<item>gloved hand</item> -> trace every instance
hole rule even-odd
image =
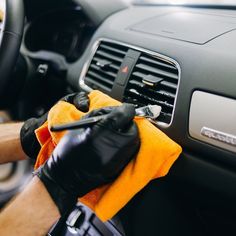
[[[65,135],[59,143],[46,163],[36,173],[43,183],[57,206],[61,214],[65,213],[70,210],[76,203],[78,197],[81,197],[95,188],[101,185],[107,184],[115,179],[130,160],[138,151],[140,143],[137,126],[133,121],[135,110],[133,105],[129,104],[125,104],[121,106],[105,109],[101,109],[91,113],[89,116],[94,115],[108,114],[105,118],[94,125],[90,128],[86,128],[70,131]]]
[[[24,125],[22,126],[20,134],[21,145],[23,150],[27,156],[35,160],[36,160],[38,154],[40,150],[40,145],[38,142],[34,131],[46,122],[48,113],[47,113],[42,116],[38,118],[31,118],[25,121]],[[79,92],[81,93],[76,93],[70,94],[62,98],[60,101],[64,101],[68,102],[72,104],[79,110],[83,112],[87,112],[89,109],[89,99],[86,93],[84,92]]]

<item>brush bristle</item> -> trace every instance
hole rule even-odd
[[[150,111],[153,115],[152,119],[156,119],[160,114],[162,109],[160,106],[156,105],[151,105],[149,106],[148,106],[150,110]]]

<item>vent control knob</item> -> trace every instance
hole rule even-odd
[[[159,84],[159,83],[164,79],[156,77],[152,75],[148,75],[144,77],[142,81],[144,84],[148,85],[153,87]]]
[[[105,69],[110,67],[111,63],[110,61],[106,60],[100,60],[96,62],[96,65],[100,68]]]

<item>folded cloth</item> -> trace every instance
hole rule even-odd
[[[182,150],[180,146],[170,139],[147,120],[143,118],[136,117],[135,120],[139,129],[141,144],[139,152],[136,157],[128,164],[117,179],[113,183],[97,188],[78,200],[91,208],[102,221],[105,221],[113,217],[121,208],[125,206],[132,197],[149,183],[153,179],[160,177],[165,176],[174,162],[178,157]],[[36,169],[47,160],[55,147],[65,133],[65,131],[56,133],[50,132],[49,127],[60,124],[71,122],[79,119],[86,113],[79,111],[71,104],[61,101],[54,106],[50,111],[48,115],[48,121],[36,131],[36,135],[42,147],[37,159],[35,167]],[[121,103],[98,91],[93,91],[89,94],[90,100],[90,111],[96,109],[108,106],[117,106]]]

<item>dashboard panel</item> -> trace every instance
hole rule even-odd
[[[236,82],[235,78],[236,70],[232,63],[236,60],[234,52],[235,46],[234,40],[236,35],[235,27],[236,28],[235,12],[222,10],[173,7],[155,6],[150,7],[136,6],[120,12],[109,17],[100,27],[92,39],[87,49],[80,60],[73,65],[68,74],[71,83],[76,87],[80,87],[83,76],[85,75],[89,66],[96,47],[96,42],[104,38],[110,40],[136,47],[156,53],[160,54],[177,62],[180,67],[181,72],[180,81],[175,108],[174,116],[172,124],[168,127],[158,126],[167,134],[182,145],[186,151],[190,151],[209,161],[218,162],[231,168],[236,165],[235,154],[215,146],[210,145],[195,139],[189,135],[189,111],[192,95],[195,90],[203,91],[235,99],[235,89]],[[204,34],[210,34],[210,37],[200,44],[194,41],[184,40],[185,35],[189,35],[188,30],[181,32],[181,38],[172,37],[151,33],[147,33],[145,28],[144,32],[132,30],[134,25],[140,25],[153,19],[157,22],[151,26],[155,29],[155,25],[160,28],[158,24],[158,17],[169,15],[174,15],[178,13],[180,16],[183,12],[183,17],[201,15],[201,24],[204,18],[206,25],[211,24],[212,31]],[[220,31],[212,37],[219,22],[224,21],[224,26],[230,27],[229,31]],[[201,25],[191,25],[192,31],[197,37],[203,33]],[[123,93],[117,88],[108,93],[113,96],[122,100]],[[162,25],[163,31],[170,26],[168,21]],[[224,124],[224,118],[220,122]],[[194,22],[198,24],[198,20]],[[116,94],[121,94],[117,97]]]
[[[24,41],[26,48],[31,52],[37,52],[43,50],[54,52],[59,54],[65,57],[68,62],[72,62],[76,60],[80,57],[90,38],[94,31],[94,27],[88,18],[87,18],[79,7],[75,7],[73,8],[58,10],[40,15],[29,24],[26,29]]]
[[[172,211],[178,204],[179,209],[177,215],[191,214],[193,218],[187,217],[176,226],[178,231],[183,222],[188,222],[189,226],[196,223],[196,227],[188,233],[181,235],[205,235],[200,230],[201,220],[208,230],[206,235],[219,235],[226,230],[230,235],[236,227],[234,223],[236,206],[235,202],[236,194],[236,166],[235,143],[235,125],[232,121],[236,119],[235,114],[236,91],[236,68],[234,64],[236,57],[235,51],[236,25],[236,14],[235,10],[150,5],[152,6],[133,6],[110,16],[98,28],[81,58],[70,67],[67,78],[73,88],[89,91],[93,89],[98,89],[121,101],[126,101],[126,91],[130,89],[130,83],[134,78],[132,74],[137,72],[136,64],[140,68],[140,56],[155,62],[148,65],[156,65],[156,69],[163,69],[160,63],[172,62],[169,66],[175,65],[178,70],[179,76],[178,89],[174,90],[176,94],[171,122],[156,121],[155,125],[183,147],[183,152],[163,182],[164,190],[158,190],[162,184],[162,180],[155,181],[124,209],[125,214],[121,214],[122,223],[126,226],[126,231],[136,233],[131,235],[152,235],[156,227],[156,219],[160,220],[162,226],[158,225],[158,229],[163,226],[163,233],[167,229],[170,215],[163,217],[159,210],[166,212],[166,205],[159,203],[157,199],[164,195],[166,188],[170,188],[161,203],[171,196],[181,196],[177,204],[173,206]],[[121,87],[120,82],[120,73],[127,58],[132,58],[130,70]],[[206,101],[203,96],[195,107],[193,97],[196,94],[207,94],[214,102]],[[112,55],[122,59],[119,64],[109,57],[111,52],[107,47],[111,47],[115,51]],[[224,101],[230,100],[233,105],[225,106],[214,97],[220,97]],[[151,93],[145,93],[143,87],[137,93],[149,95],[150,100],[156,97]],[[107,81],[101,81],[98,77],[94,76],[94,72],[99,70],[98,75],[104,75]],[[133,225],[128,224],[126,214],[135,218]],[[175,24],[173,16],[183,17]],[[105,61],[101,61],[101,52],[106,55]],[[192,128],[192,120],[199,125],[194,125],[194,135]],[[117,67],[116,71],[109,68],[113,64]],[[147,99],[142,98],[143,105],[148,103]],[[157,207],[156,211],[152,213],[153,206]],[[173,228],[168,235],[173,235],[174,227]],[[130,101],[137,105],[137,100]],[[190,113],[191,107],[194,108],[194,112]],[[105,68],[95,68],[99,65]],[[156,91],[162,87],[156,87]],[[201,132],[202,128],[208,128]],[[130,208],[134,210],[130,214]],[[138,80],[139,84],[144,81]],[[172,81],[167,77],[168,82]],[[151,73],[151,75],[161,73]],[[187,228],[183,227],[183,232]],[[141,205],[146,207],[137,207]]]
[[[175,108],[176,96],[178,91],[180,76],[181,73],[179,64],[174,60],[163,55],[130,45],[112,40],[106,39],[100,39],[95,44],[95,50],[92,54],[84,70],[80,77],[80,86],[86,90],[91,92],[91,89],[99,89],[110,95],[118,100],[129,103],[134,103],[138,108],[148,104],[161,106],[162,110],[160,115],[156,120],[152,120],[153,122],[165,127],[170,125],[173,119],[173,113]]]

